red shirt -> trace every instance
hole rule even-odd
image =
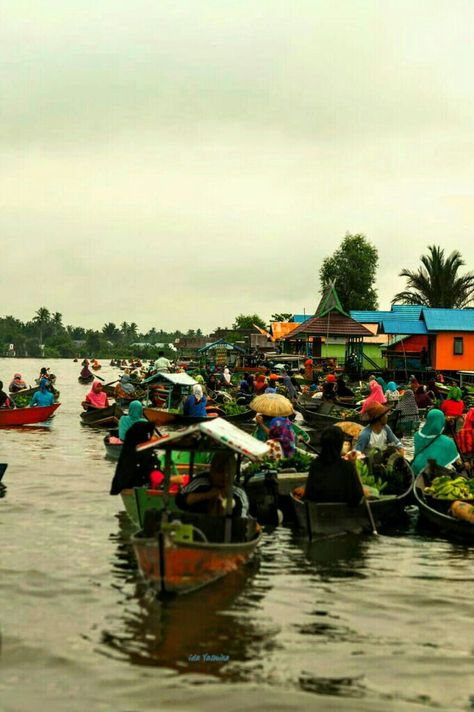
[[[448,400],[443,401],[441,405],[441,409],[444,414],[448,417],[452,417],[461,416],[463,413],[464,408],[464,404],[462,400],[458,401],[451,400],[447,399]]]

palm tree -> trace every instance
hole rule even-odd
[[[399,276],[407,278],[406,288],[394,296],[391,303],[418,304],[434,308],[465,308],[474,300],[474,272],[468,272],[462,276],[458,274],[459,270],[465,263],[459,251],[455,250],[445,258],[443,248],[433,245],[428,247],[428,254],[421,257],[422,266],[416,271],[405,269],[401,271]]]
[[[43,342],[43,331],[44,327],[50,323],[51,318],[51,314],[49,310],[45,307],[40,307],[35,313],[33,320],[39,327],[39,343],[42,344]]]
[[[102,333],[106,339],[114,343],[118,340],[121,334],[115,323],[109,322],[104,325],[102,329]]]

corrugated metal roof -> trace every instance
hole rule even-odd
[[[300,315],[296,314],[292,316],[292,321],[296,323],[302,323],[307,320],[313,317],[309,314],[307,315]]]
[[[382,320],[382,328],[385,333],[395,335],[424,335],[428,333],[425,323],[422,320],[416,319],[409,320],[405,319],[399,319],[398,316],[393,315]]]
[[[427,328],[431,331],[465,331],[474,332],[474,309],[447,309],[423,308],[423,315]]]
[[[372,337],[372,332],[354,320],[337,312],[332,312],[321,318],[313,317],[297,326],[282,339],[289,339],[300,338],[306,336],[363,336]]]
[[[393,313],[389,311],[355,310],[351,310],[349,313],[352,318],[361,323],[380,323],[383,318],[392,314]]]
[[[414,305],[396,304],[392,304],[392,312],[396,312],[400,317],[409,316],[414,319],[419,319],[423,309],[423,305]]]

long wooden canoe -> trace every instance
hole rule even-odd
[[[311,540],[320,537],[340,535],[348,533],[360,533],[372,530],[365,501],[353,507],[343,503],[318,503],[300,499],[291,494],[291,500],[294,507],[295,515],[298,526],[307,536]],[[413,474],[407,462],[410,475],[407,487],[401,495],[382,495],[377,499],[369,499],[369,505],[375,522],[378,528],[403,515],[405,507],[409,502],[413,485]]]
[[[439,509],[433,507],[434,502],[430,502],[424,495],[424,487],[427,486],[423,473],[416,477],[413,488],[414,497],[419,509],[419,513],[422,520],[437,530],[438,533],[467,541],[474,542],[474,524],[467,521],[455,518],[448,513],[449,508],[452,503],[452,500],[436,500],[436,505]]]
[[[9,426],[27,425],[44,422],[50,418],[60,405],[58,402],[50,406],[40,406],[11,409],[0,409],[0,427]]]
[[[173,530],[173,522],[166,527],[159,526],[155,534],[143,531],[131,538],[140,571],[145,578],[162,592],[185,594],[209,584],[236,570],[251,559],[261,539],[261,534],[257,532],[254,519],[232,519],[232,542],[223,543],[223,537],[225,518],[179,512],[174,515],[180,518]],[[250,536],[246,536],[252,526],[254,531]]]
[[[157,425],[167,425],[172,423],[178,425],[191,425],[208,420],[212,416],[195,417],[189,416],[185,416],[179,413],[170,412],[165,409],[149,407],[145,407],[143,412],[145,417],[151,422],[155,423]]]
[[[123,414],[122,410],[116,403],[106,408],[90,408],[81,413],[80,416],[83,424],[94,427],[116,427],[120,418]]]

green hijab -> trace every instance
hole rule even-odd
[[[445,417],[442,411],[437,409],[433,409],[428,412],[425,424],[419,432],[415,433],[414,440],[414,458],[411,464],[413,470],[416,475],[422,471],[430,459],[435,460],[438,465],[446,467],[454,462],[459,458],[459,454],[454,442],[450,437],[442,434],[445,426]]]
[[[130,403],[129,408],[128,415],[123,415],[119,421],[119,438],[123,441],[127,432],[131,426],[138,422],[146,422],[146,420],[143,416],[143,407],[140,401],[135,400]]]
[[[452,387],[448,392],[448,400],[451,400],[458,401],[462,400],[462,392],[460,388],[458,387]]]

